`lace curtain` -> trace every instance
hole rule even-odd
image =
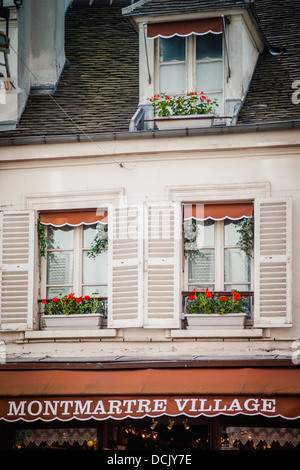
[[[88,441],[95,441],[97,438],[97,429],[91,428],[75,428],[73,429],[37,429],[22,431],[20,431],[24,433],[24,444],[28,445],[32,442],[39,446],[43,442],[48,445],[52,445],[53,443],[57,443],[62,446],[64,442],[68,442],[71,445],[76,442],[81,445]]]
[[[244,445],[246,444],[248,440],[253,442],[256,445],[258,445],[260,441],[264,442],[268,445],[270,445],[274,442],[278,442],[282,446],[289,441],[295,447],[299,444],[300,440],[300,429],[274,428],[257,428],[251,427],[247,428],[241,427],[228,427],[226,431],[229,439],[229,444],[231,448],[236,440],[238,440]]]

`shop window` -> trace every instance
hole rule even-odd
[[[45,449],[78,450],[98,450],[98,437],[96,428],[69,428],[63,429],[59,428],[55,429],[49,428],[51,429],[27,429],[17,430],[15,433],[15,449],[22,449],[20,450],[29,449]]]

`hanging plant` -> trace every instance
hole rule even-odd
[[[46,258],[46,254],[47,248],[49,245],[49,241],[47,237],[46,236],[46,227],[42,224],[41,223],[39,218],[38,220],[38,241],[40,249],[40,257],[42,257]]]
[[[98,254],[107,249],[108,245],[108,238],[107,234],[108,230],[108,224],[103,225],[103,224],[98,223],[96,227],[96,234],[91,246],[91,251],[87,252],[87,256],[91,258],[95,258]]]
[[[253,216],[244,219],[238,223],[238,225],[237,232],[241,235],[237,244],[242,247],[242,248],[250,259],[251,255],[252,257],[252,253],[254,245],[254,218]]]
[[[196,220],[192,219],[190,219],[183,222],[183,238],[184,256],[190,260],[194,260],[195,256],[200,256],[202,255],[201,251],[197,248],[197,234],[198,230]]]

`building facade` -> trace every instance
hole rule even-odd
[[[62,2],[46,0],[47,10],[40,11],[39,2],[24,0],[21,6],[8,1],[9,19],[11,80],[15,87],[11,93],[3,92],[0,144],[1,185],[0,240],[1,291],[0,440],[3,449],[51,446],[121,449],[299,449],[300,390],[299,371],[299,304],[296,287],[300,275],[298,214],[300,210],[299,187],[299,85],[297,65],[300,45],[297,33],[297,1],[192,1]],[[217,102],[219,106],[195,125],[195,115],[177,117],[172,129],[160,128],[173,118],[153,115],[153,101],[167,102],[186,93],[208,103]],[[192,325],[196,315],[187,315],[199,295],[219,313],[226,303],[226,314],[210,314],[208,320],[223,320],[223,324]],[[243,300],[239,315],[234,311],[233,320],[242,319],[236,326],[227,312]]]

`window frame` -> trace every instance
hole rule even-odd
[[[83,235],[84,225],[83,225],[73,227],[73,248],[59,249],[49,249],[47,246],[46,257],[41,259],[40,268],[40,286],[41,298],[47,298],[47,291],[48,287],[55,287],[55,285],[49,284],[47,282],[47,274],[48,260],[47,256],[48,252],[63,251],[73,251],[73,283],[69,286],[68,284],[59,286],[57,287],[70,287],[70,293],[74,291],[77,296],[83,295],[83,290],[85,286],[93,286],[93,284],[89,284],[83,283],[83,253],[89,249],[83,246]],[[108,289],[108,275],[106,283],[98,283],[94,285],[97,286],[106,287],[106,292]],[[46,237],[48,234],[48,226],[45,226],[46,230]],[[103,296],[99,293],[99,297],[107,297],[107,295]]]
[[[205,90],[198,90],[198,92],[204,91],[204,93],[209,94],[221,93],[222,97],[221,101],[219,103],[219,109],[224,110],[225,96],[224,65],[224,55],[225,51],[224,40],[224,31],[222,34],[222,59],[210,59],[196,60],[196,41],[197,35],[193,34],[185,37],[185,62],[181,61],[177,61],[173,64],[180,64],[185,63],[185,79],[186,89],[174,94],[175,95],[184,92],[184,93],[196,91],[197,77],[197,64],[200,63],[222,62],[222,89],[209,91]],[[160,82],[160,68],[161,64],[160,59],[160,38],[155,38],[155,93],[157,94],[161,93]],[[165,61],[162,65],[166,65]],[[170,64],[174,62],[167,62]]]
[[[215,281],[210,290],[217,292],[227,292],[225,286],[233,283],[225,283],[225,249],[231,247],[231,245],[225,246],[224,227],[224,220],[219,221],[215,221],[214,236],[214,246],[204,247],[207,248],[214,248],[214,275]],[[195,283],[189,283],[189,266],[190,260],[186,257],[184,257],[183,261],[183,265],[184,279],[183,281],[184,289],[182,290],[189,291],[193,290],[191,286],[195,286]],[[254,269],[253,260],[253,255],[250,261],[250,282],[242,282],[239,284],[249,284],[249,292],[253,291],[253,273]],[[212,284],[211,282],[206,284]]]

